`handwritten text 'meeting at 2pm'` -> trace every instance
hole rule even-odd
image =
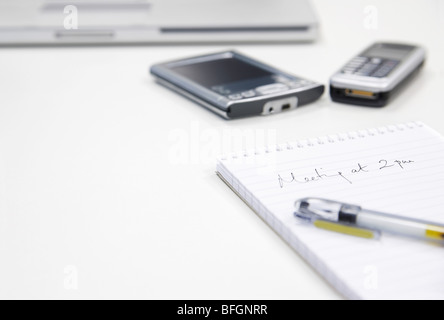
[[[322,168],[315,168],[310,175],[298,177],[293,173],[289,173],[288,177],[282,177],[279,173],[278,180],[280,188],[284,188],[288,184],[307,184],[329,179],[340,179],[346,183],[353,184],[353,177],[357,174],[363,174],[378,170],[381,171],[391,169],[389,168],[403,170],[414,163],[416,162],[412,160],[392,160],[380,159],[378,163],[371,165],[358,163],[352,167],[339,171],[328,171]]]

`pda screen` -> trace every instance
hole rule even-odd
[[[234,57],[202,62],[183,66],[174,67],[173,70],[179,74],[203,86],[211,89],[215,87],[219,86],[264,78],[268,78],[273,74],[265,70],[257,67]]]

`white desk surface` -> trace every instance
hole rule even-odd
[[[319,275],[237,197],[215,174],[216,155],[270,142],[283,142],[340,132],[417,120],[422,121],[444,134],[444,104],[442,96],[444,85],[444,10],[441,1],[393,0],[389,1],[315,0],[314,4],[322,23],[321,38],[314,44],[280,45],[156,46],[60,48],[1,48],[0,54],[0,299],[67,299],[343,299]],[[150,65],[167,60],[233,48],[295,74],[327,84],[330,76],[352,56],[375,40],[397,40],[423,44],[429,51],[427,63],[419,77],[390,105],[382,109],[365,108],[332,103],[327,93],[317,102],[286,114],[232,121],[226,121],[155,83],[147,72]],[[366,9],[370,3],[378,11],[377,25],[371,25]]]

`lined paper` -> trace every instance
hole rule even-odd
[[[278,233],[345,297],[351,299],[444,299],[444,247],[436,244],[384,233],[379,240],[367,240],[317,229],[294,218],[294,204],[298,199],[308,197],[319,197],[356,204],[368,209],[381,211],[414,218],[429,220],[444,224],[444,138],[432,129],[421,123],[409,123],[305,140],[267,148],[263,151],[252,151],[244,154],[225,157],[218,160],[217,170],[219,174],[242,199]]]

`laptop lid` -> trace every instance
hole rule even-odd
[[[72,44],[95,43],[179,43],[202,42],[269,42],[312,41],[317,37],[318,22],[315,14],[308,0],[66,0],[1,0],[0,5],[0,44],[7,45],[34,44]]]

